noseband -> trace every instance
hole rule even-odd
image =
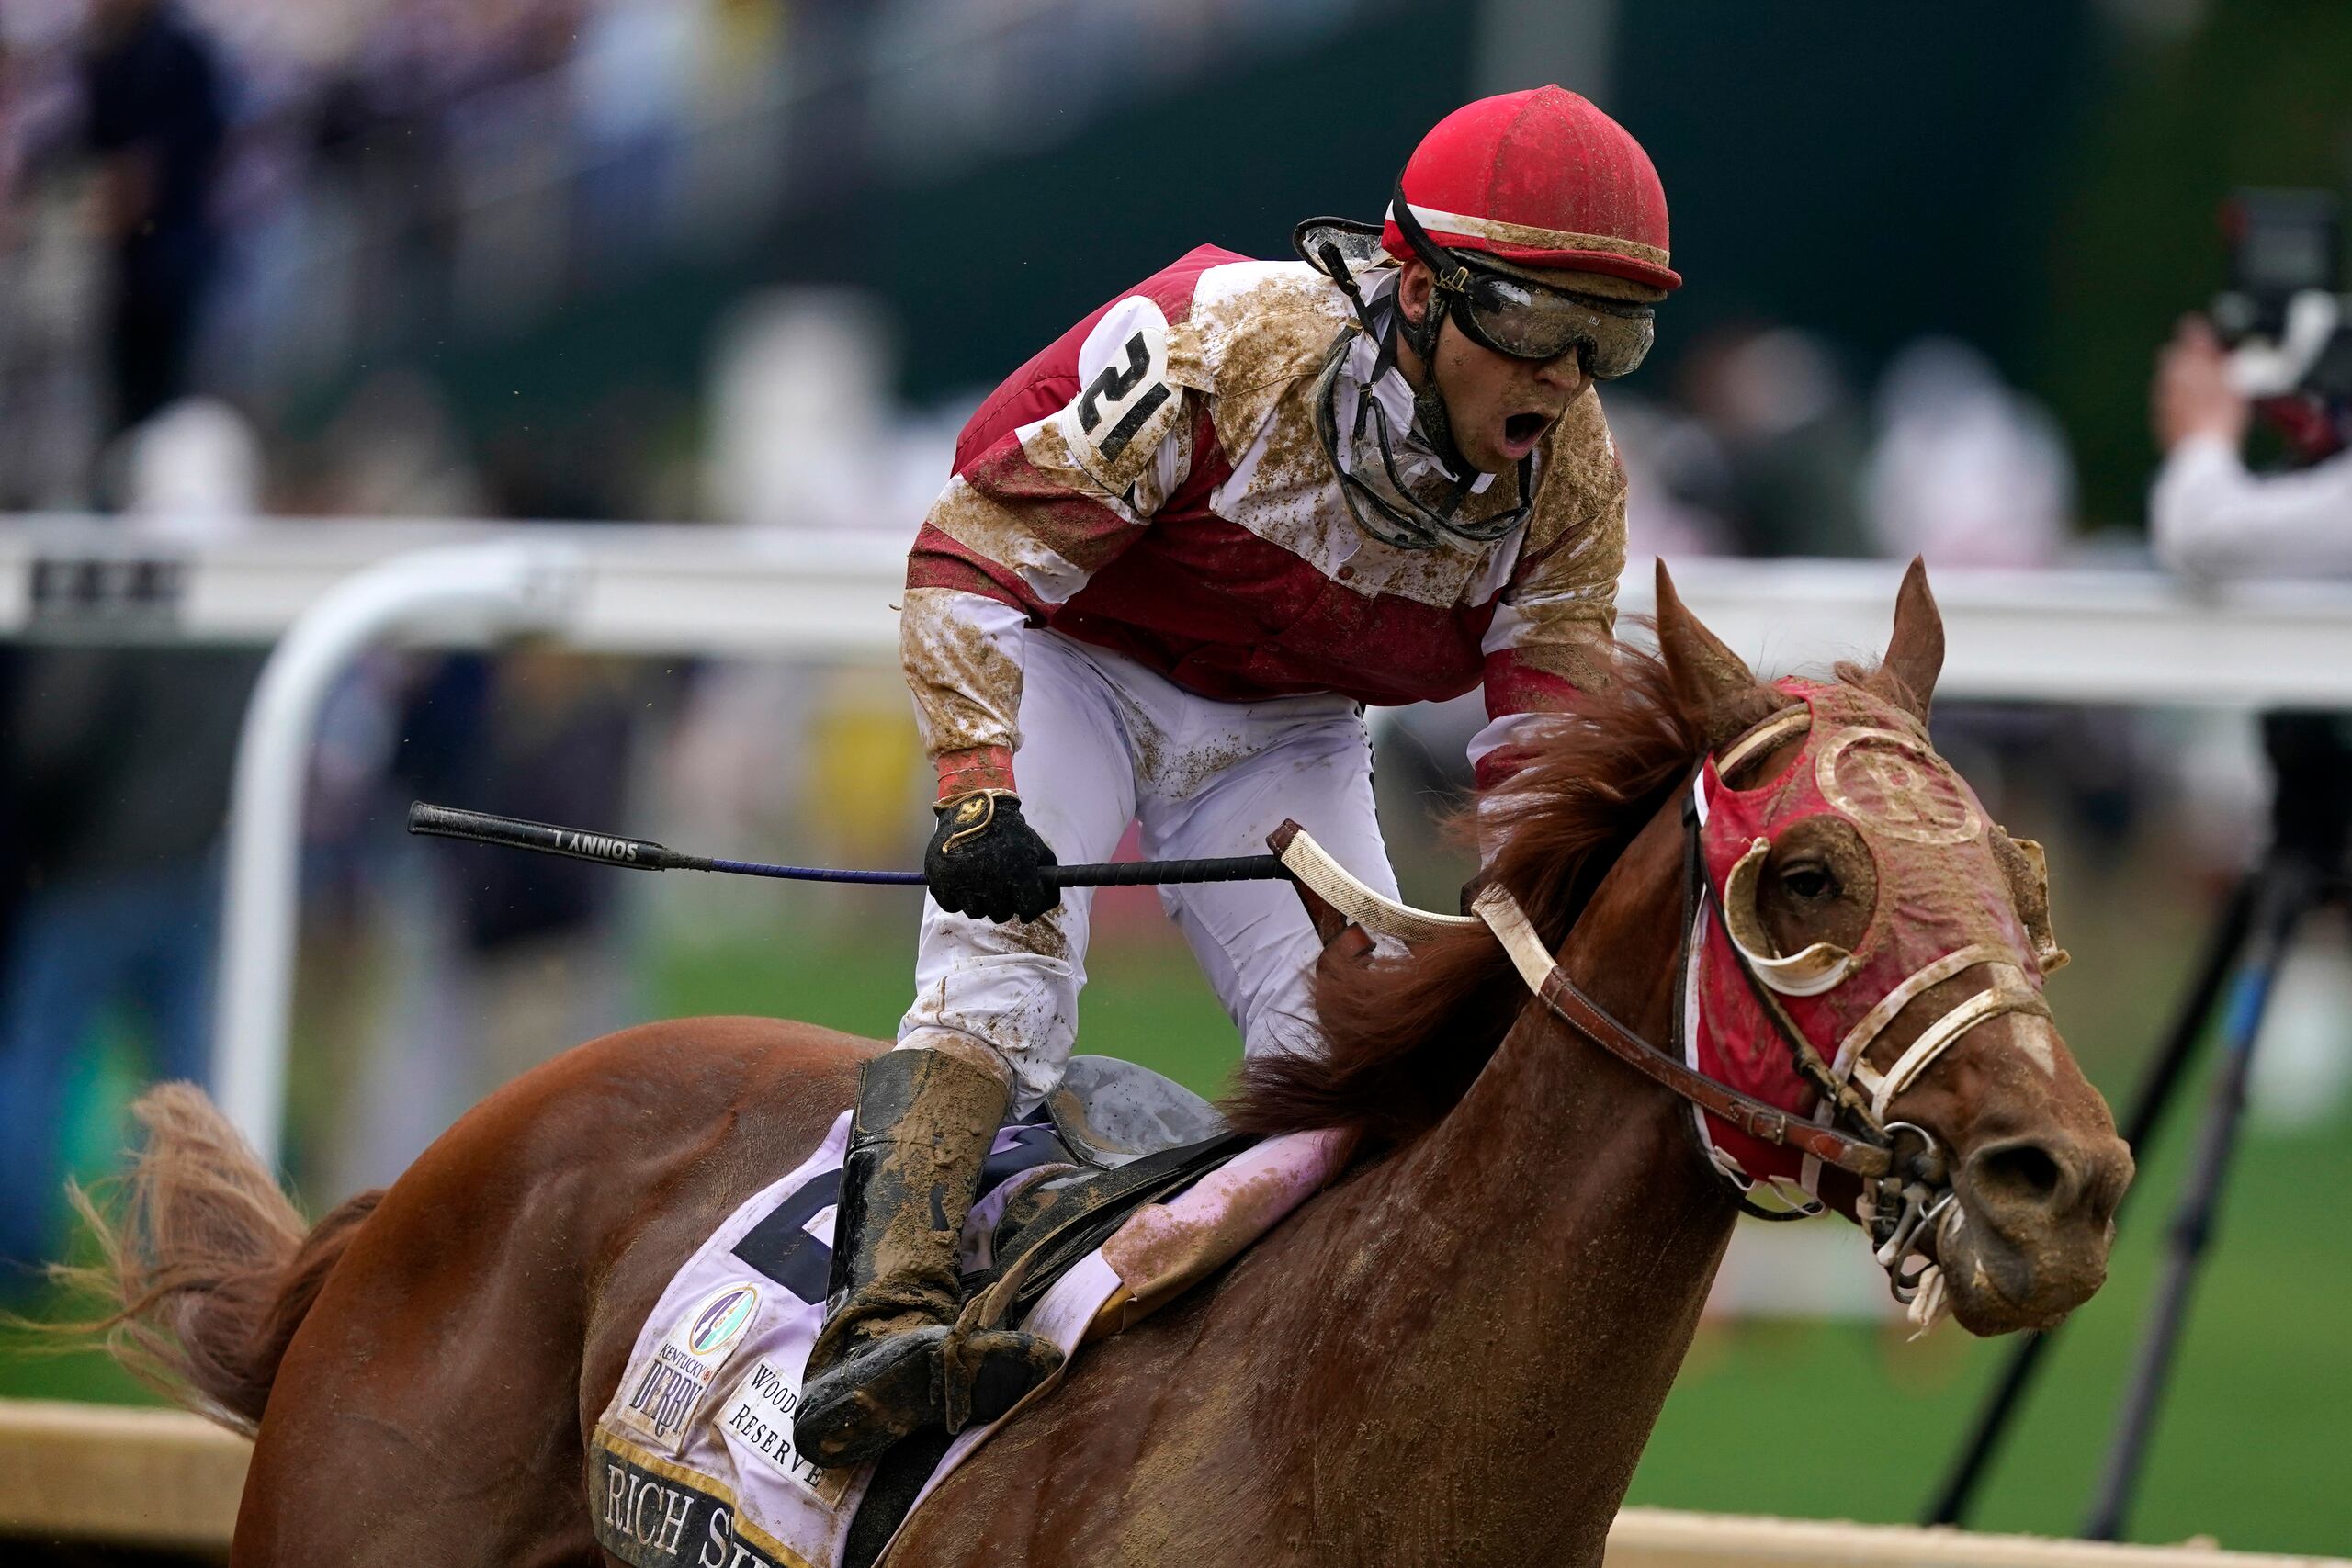
[[[1857,1209],[1894,1293],[1924,1328],[1944,1310],[1940,1273],[1926,1249],[1955,1199],[1946,1153],[1925,1127],[1889,1117],[1896,1099],[1980,1023],[2011,1013],[2050,1015],[2018,948],[2001,941],[1963,941],[1911,966],[1841,1032],[1815,1041],[1791,1013],[1788,998],[1860,1008],[1842,996],[1870,968],[1884,973],[1880,952],[1851,953],[1824,942],[1783,957],[1762,929],[1754,898],[1773,840],[1759,832],[1715,885],[1709,873],[1710,788],[1730,796],[1721,781],[1808,727],[1814,734],[1785,776],[1796,775],[1826,745],[1820,777],[1831,783],[1842,750],[1857,740],[1924,751],[1924,741],[1894,731],[1843,722],[1830,739],[1809,702],[1773,715],[1728,748],[1713,768],[1702,759],[1685,797],[1684,938],[1672,1049],[1653,1046],[1616,1021],[1566,977],[1507,890],[1490,886],[1472,909],[1504,944],[1522,977],[1554,1016],[1691,1102],[1698,1143],[1710,1166],[1733,1186],[1744,1211],[1778,1221],[1821,1213],[1817,1184],[1825,1165],[1851,1173],[1860,1187]],[[1787,1066],[1815,1096],[1809,1119],[1711,1077],[1699,1062],[1702,980],[1710,959],[1728,962],[1754,1007],[1787,1051]],[[1871,1046],[1910,1005],[1934,987],[1981,965],[1991,982],[1928,1023],[1883,1073],[1867,1060]],[[1753,1200],[1759,1184],[1791,1199],[1781,1176],[1752,1176],[1713,1131],[1717,1122],[1762,1144],[1789,1149],[1801,1156],[1792,1207],[1767,1208]],[[1981,813],[1964,795],[1966,840],[1983,834]],[[1883,936],[1874,947],[1899,958],[1904,944]],[[1831,808],[1856,823],[1868,818],[1847,803]],[[1715,844],[1718,865],[1738,844]]]
[[[1821,1105],[1810,1121],[1734,1088],[1690,1065],[1683,1010],[1677,1010],[1676,1050],[1661,1049],[1630,1030],[1582,990],[1555,960],[1515,898],[1500,886],[1489,886],[1474,900],[1473,912],[1505,947],[1520,975],[1552,1016],[1692,1104],[1698,1144],[1711,1169],[1730,1184],[1743,1211],[1762,1219],[1787,1222],[1818,1215],[1824,1206],[1812,1194],[1820,1166],[1837,1167],[1858,1178],[1862,1194],[1859,1209],[1893,1294],[1926,1327],[1941,1311],[1939,1274],[1923,1249],[1954,1198],[1942,1149],[1931,1134],[1911,1122],[1887,1121],[1849,1087],[1861,1045],[1840,1074],[1823,1060],[1781,1008],[1767,1005],[1800,1073],[1822,1090]],[[1765,1144],[1799,1150],[1806,1163],[1805,1199],[1789,1208],[1765,1208],[1750,1195],[1758,1184],[1710,1134],[1711,1116]],[[1909,998],[1941,979],[1984,959],[1969,948],[1940,962],[1952,966],[1946,975],[1922,969],[1907,996],[1883,1002],[1882,1029]],[[1876,1101],[1883,1106],[1928,1064],[1926,1056],[1901,1077],[1888,1073]],[[1708,900],[1702,874],[1693,877],[1694,928],[1705,920]],[[1679,959],[1687,975],[1699,931],[1695,929]],[[1921,1036],[1923,1041],[1957,1017],[1956,1010]],[[1938,1053],[1969,1026],[1949,1029]],[[1753,985],[1763,985],[1742,956],[1741,966]],[[1897,1137],[1906,1145],[1897,1166]]]

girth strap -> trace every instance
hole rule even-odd
[[[1764,1143],[1788,1145],[1866,1179],[1883,1176],[1891,1168],[1888,1149],[1805,1120],[1713,1079],[1642,1039],[1584,994],[1555,961],[1511,894],[1497,884],[1483,890],[1472,908],[1503,945],[1524,981],[1554,1016],[1660,1085]]]

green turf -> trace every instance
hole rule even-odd
[[[2198,1296],[2131,1535],[2156,1542],[2205,1534],[2241,1549],[2352,1554],[2352,1259],[2332,1197],[2352,1185],[2352,1118],[2292,1136],[2251,1133],[2228,1198],[2217,1258]],[[1938,1480],[2007,1346],[1975,1342],[1950,1325],[1916,1346],[1894,1330],[1792,1323],[1705,1329],[1666,1409],[1632,1490],[1632,1501],[1671,1506],[1894,1521],[1914,1518]],[[2155,1248],[2199,1108],[2186,1097],[2135,1190],[2109,1286],[2066,1330],[2019,1427],[1985,1491],[1980,1527],[2067,1534],[2078,1526],[2151,1282]],[[903,929],[837,930],[826,945],[781,939],[676,952],[662,963],[653,998],[658,1013],[752,1012],[798,1017],[866,1033],[888,1033],[904,1001],[911,952]],[[1238,1055],[1234,1033],[1179,945],[1168,940],[1099,942],[1081,1025],[1082,1048],[1130,1055],[1214,1094]],[[85,1359],[44,1362],[0,1350],[0,1393],[130,1398],[129,1381]],[[2125,1054],[2110,1049],[2106,1086],[2112,1096],[2130,1074]],[[2161,987],[2122,1000],[2160,1016]]]

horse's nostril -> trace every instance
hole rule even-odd
[[[1980,1150],[1972,1161],[1972,1182],[1981,1199],[2019,1207],[2047,1208],[2059,1201],[2066,1185],[2066,1169],[2048,1147],[2038,1142],[2022,1140]]]

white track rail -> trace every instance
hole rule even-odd
[[[890,658],[905,545],[903,536],[684,525],[600,525],[272,520],[198,541],[191,531],[81,518],[0,519],[0,637],[30,640],[277,645],[250,711],[240,751],[226,896],[215,1085],[232,1119],[273,1162],[280,1135],[302,777],[323,694],[352,658],[381,640],[475,645],[530,634],[591,651],[763,658]],[[2047,702],[2352,707],[2352,584],[2279,582],[2204,593],[2150,572],[1951,572],[1934,576],[1950,646],[1939,695]],[[1887,562],[1690,560],[1676,568],[1683,596],[1731,646],[1773,671],[1873,654],[1885,637],[1900,568]],[[1651,604],[1645,562],[1622,585],[1623,608],[1636,615]]]
[[[274,520],[203,545],[84,518],[0,518],[0,637],[268,644],[341,581],[396,555],[429,547],[518,537],[566,549],[577,562],[577,588],[550,633],[584,650],[755,657],[889,655],[895,649],[904,536],[666,525],[595,525]],[[1941,695],[2040,701],[2259,707],[2298,704],[2352,707],[2352,582],[2276,582],[2203,592],[2154,572],[1938,570],[1932,577],[1951,642]],[[1694,560],[1673,562],[1682,596],[1737,650],[1778,671],[1875,651],[1884,639],[1900,569],[1890,562]],[[1620,602],[1629,613],[1649,608],[1648,562],[1630,572]],[[36,576],[51,584],[48,597],[36,601]]]

